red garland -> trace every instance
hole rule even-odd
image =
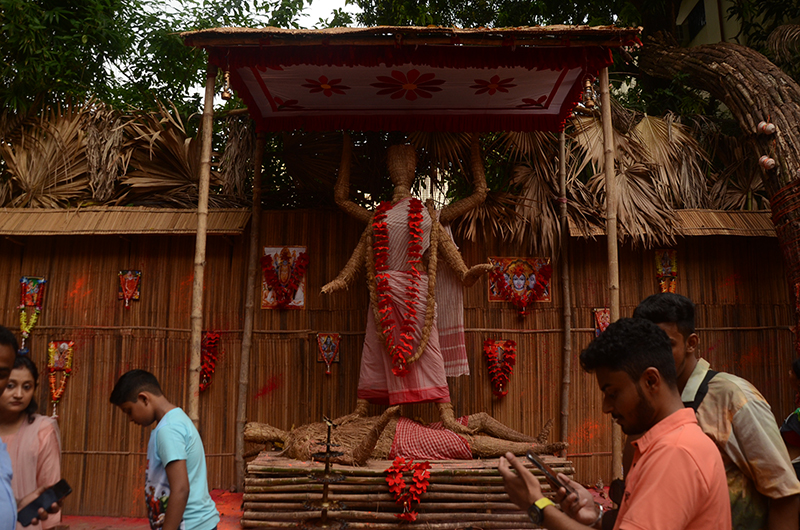
[[[386,221],[387,213],[394,206],[388,201],[381,202],[376,210],[373,220],[373,248],[376,272],[375,276],[381,327],[387,350],[392,359],[393,366],[392,371],[395,376],[404,376],[408,374],[407,361],[412,355],[413,332],[415,328],[416,307],[419,291],[418,287],[421,274],[417,267],[421,264],[423,232],[421,228],[423,203],[418,199],[412,198],[409,203],[408,212],[408,223],[410,239],[407,252],[407,262],[410,267],[410,282],[406,290],[406,310],[403,314],[399,344],[395,344],[393,333],[396,321],[392,318],[392,295],[389,288],[388,257],[389,235]]]
[[[201,366],[199,392],[204,392],[211,384],[218,356],[218,345],[220,337],[219,333],[206,332],[203,337],[201,347]]]
[[[493,394],[499,397],[505,396],[508,392],[507,385],[515,363],[516,342],[512,340],[507,340],[502,343],[503,357],[502,361],[498,360],[497,343],[492,339],[486,339],[483,348],[493,388]]]
[[[422,495],[426,492],[429,485],[430,465],[427,461],[414,464],[413,459],[406,462],[403,457],[397,457],[389,468],[385,470],[387,484],[397,503],[403,505],[403,512],[395,516],[409,522],[415,521],[418,513],[412,509],[412,503],[420,504]],[[412,472],[412,484],[406,492],[406,483],[403,476],[404,472]]]
[[[285,309],[290,305],[297,293],[297,290],[305,272],[309,261],[306,252],[300,252],[296,259],[286,287],[282,285],[275,270],[271,256],[264,256],[260,259],[265,281],[274,293],[276,305],[280,309]]]
[[[536,299],[542,296],[548,284],[552,274],[552,266],[548,263],[540,268],[536,274],[536,283],[533,289],[526,289],[525,293],[521,295],[511,288],[506,279],[500,267],[495,267],[490,274],[490,279],[494,284],[498,294],[511,303],[518,309],[520,318],[526,316],[526,307]]]

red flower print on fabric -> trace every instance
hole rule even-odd
[[[544,104],[547,99],[547,95],[543,95],[537,99],[527,98],[522,99],[523,104],[516,106],[519,108],[544,108]]]
[[[390,95],[391,99],[399,99],[403,97],[409,101],[415,101],[418,97],[427,98],[433,98],[431,93],[441,91],[440,85],[444,84],[446,80],[436,79],[434,73],[421,74],[417,69],[412,69],[406,74],[396,70],[392,70],[391,77],[383,76],[377,76],[378,83],[372,83],[371,86],[381,89],[377,93],[377,95]]]
[[[290,99],[284,100],[279,97],[273,97],[274,101],[277,107],[277,110],[298,110],[304,108],[298,104],[298,100]]]
[[[510,82],[514,80],[514,78],[503,79],[501,80],[498,75],[494,75],[489,80],[475,79],[475,85],[471,85],[469,88],[476,89],[475,95],[479,95],[488,92],[489,95],[493,95],[498,92],[508,93],[508,89],[518,86]]]
[[[334,94],[344,95],[345,94],[344,90],[349,90],[350,86],[341,85],[341,79],[333,79],[329,80],[327,76],[321,75],[318,80],[306,79],[307,83],[300,86],[310,89],[310,94],[322,92],[326,97],[330,97]]]

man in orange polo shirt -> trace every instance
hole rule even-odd
[[[611,415],[625,433],[642,435],[636,442],[632,467],[626,482],[626,490],[614,528],[624,530],[730,530],[731,514],[725,470],[718,449],[699,427],[693,411],[684,407],[677,386],[677,376],[670,341],[666,333],[653,323],[642,319],[622,319],[612,324],[583,351],[580,358],[584,370],[594,373],[603,396],[603,412]],[[511,501],[528,513],[534,523],[550,530],[577,529],[600,526],[603,514],[586,489],[561,473],[558,478],[576,492],[568,495],[562,487],[555,496],[561,503],[562,512],[543,495],[538,480],[510,453],[500,459],[499,468]]]

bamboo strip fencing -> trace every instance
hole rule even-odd
[[[386,482],[386,471],[393,462],[385,460],[374,460],[359,468],[333,464],[329,476],[342,479],[328,484],[328,492],[324,495],[320,477],[324,476],[325,464],[320,462],[302,462],[280,457],[277,453],[263,452],[248,464],[244,490],[242,528],[256,528],[266,521],[285,527],[309,525],[322,516],[321,505],[336,507],[326,512],[328,517],[348,524],[379,524],[388,530],[407,528],[436,528],[442,525],[476,526],[490,529],[494,523],[511,523],[516,528],[535,528],[525,514],[510,501],[502,486],[502,478],[496,468],[496,460],[446,461],[431,462],[429,485],[419,504],[412,507],[419,513],[415,522],[405,522],[397,517],[404,509],[397,503]],[[556,472],[571,476],[575,473],[571,462],[563,458],[542,454],[543,460]],[[552,496],[553,492],[540,471],[528,466],[540,482],[545,495]]]

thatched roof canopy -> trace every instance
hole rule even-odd
[[[245,101],[259,130],[274,131],[301,129],[319,131],[342,129],[457,132],[560,130],[580,97],[584,79],[611,63],[611,48],[638,44],[639,29],[609,27],[567,26],[462,29],[435,27],[380,27],[366,28],[337,28],[325,30],[252,29],[224,28],[182,33],[186,45],[207,49],[210,62],[229,73],[232,86]]]

